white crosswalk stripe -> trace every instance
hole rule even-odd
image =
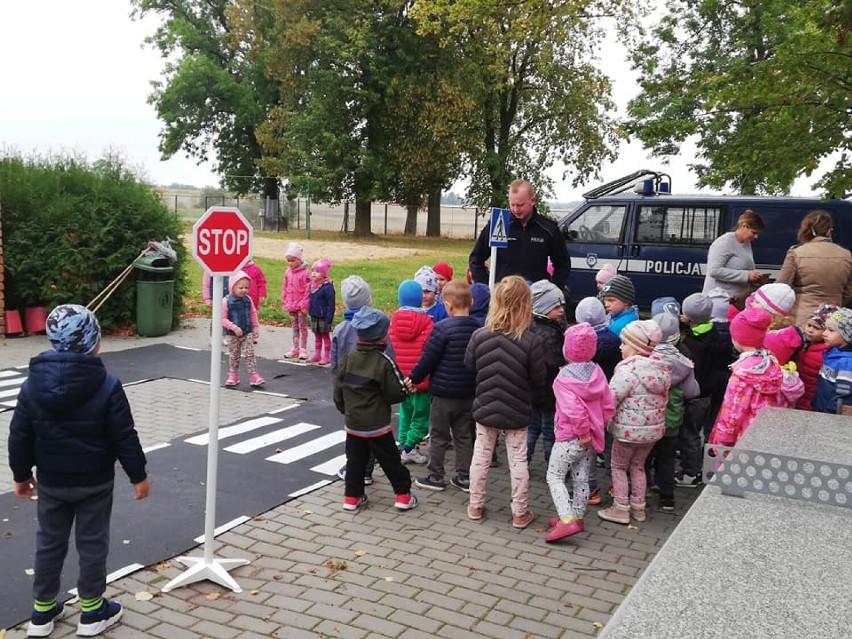
[[[269,461],[285,464],[289,464],[327,449],[340,444],[344,441],[346,436],[345,431],[341,430],[328,434],[291,449],[286,450],[266,458]]]
[[[264,447],[279,443],[298,436],[305,433],[321,428],[319,425],[300,422],[300,423],[240,442],[227,447],[223,450],[230,452],[240,454],[244,454],[258,450]]]
[[[279,423],[284,420],[278,418],[266,416],[246,421],[235,425],[222,428],[218,430],[218,440],[224,439],[249,432],[263,427],[269,425]],[[185,441],[190,444],[205,446],[209,444],[209,432],[186,439]]]

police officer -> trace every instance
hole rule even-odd
[[[555,221],[538,213],[535,207],[536,198],[533,186],[527,180],[515,180],[510,184],[508,196],[511,216],[507,231],[508,247],[497,249],[495,282],[509,275],[520,275],[531,283],[547,278],[562,289],[567,301],[569,290],[570,258],[564,240]],[[490,258],[491,250],[489,246],[490,228],[486,224],[469,255],[469,265],[471,276],[475,282],[488,284],[489,274],[485,262]],[[547,269],[548,257],[553,265],[553,275],[549,275]]]

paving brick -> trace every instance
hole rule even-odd
[[[416,614],[406,610],[398,610],[393,611],[389,619],[393,621],[409,627],[428,632],[433,636],[437,629],[444,625],[444,621],[436,620],[422,614]]]
[[[215,639],[232,639],[241,632],[235,628],[205,620],[199,622],[190,629],[200,637]]]
[[[562,628],[561,624],[556,624],[550,625],[538,620],[540,617],[535,619],[520,617],[515,617],[510,623],[510,627],[518,629],[532,636],[545,638],[548,637],[557,637],[562,633]]]
[[[495,639],[527,639],[528,633],[523,630],[500,625],[493,624],[489,622],[479,622],[474,626],[474,630],[486,636]]]
[[[362,628],[372,634],[370,636],[380,635],[395,638],[399,636],[406,628],[402,625],[385,619],[365,614],[361,614],[351,622],[351,625]]]
[[[363,629],[344,624],[338,621],[327,619],[318,624],[313,630],[316,634],[313,636],[346,639],[361,639],[368,636],[368,632]]]
[[[161,623],[145,631],[149,634],[149,635],[163,639],[198,639],[198,635],[196,632],[167,623]]]

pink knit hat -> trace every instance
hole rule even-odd
[[[803,344],[803,339],[801,331],[795,326],[790,326],[779,330],[768,331],[765,336],[764,342],[765,348],[769,350],[776,358],[781,365],[786,364],[798,350],[802,348]]]
[[[762,308],[753,307],[746,309],[735,316],[730,325],[730,331],[733,341],[742,346],[758,349],[763,347],[767,329],[771,323],[772,319],[771,315]]]
[[[289,244],[285,253],[285,257],[293,257],[298,259],[302,259],[303,255],[303,249],[301,245],[297,243],[293,242]]]
[[[621,331],[620,336],[622,342],[634,348],[641,353],[645,355],[649,355],[662,339],[662,333],[658,324],[652,320],[639,320],[628,323]]]
[[[584,322],[570,327],[564,332],[563,355],[568,362],[575,363],[590,362],[594,356],[597,348],[597,336],[595,331],[590,324]]]
[[[602,285],[611,280],[617,273],[616,267],[609,263],[605,263],[601,268],[596,274],[595,279],[598,284]]]
[[[762,286],[750,296],[747,302],[752,302],[747,305],[758,305],[772,314],[783,315],[787,315],[795,303],[795,293],[789,285],[782,283],[774,282]]]
[[[332,264],[331,265],[331,261],[326,258],[322,258],[312,264],[311,270],[320,273],[323,277],[327,277]]]

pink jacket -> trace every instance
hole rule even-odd
[[[261,268],[251,260],[242,270],[247,274],[251,281],[251,286],[249,294],[257,310],[260,310],[260,300],[267,298],[267,281]]]
[[[232,331],[239,326],[235,323],[229,319],[228,306],[228,296],[224,296],[222,302],[222,324],[223,328]],[[256,308],[251,300],[251,296],[247,295],[251,304],[251,309],[249,315],[252,331],[255,335],[259,335],[259,322]],[[243,278],[251,279],[245,272],[241,270],[232,275],[228,279],[228,286],[231,293],[233,292],[232,288],[235,283]]]
[[[616,366],[610,385],[616,405],[616,411],[610,426],[610,431],[614,438],[624,442],[642,444],[655,442],[662,438],[665,432],[665,413],[671,381],[671,367],[663,356],[653,351],[648,357],[637,355],[623,360]]]
[[[290,313],[298,311],[305,313],[309,311],[311,275],[308,263],[303,261],[301,265],[294,269],[288,267],[285,271],[282,286],[282,292],[281,299],[283,308]]]
[[[559,371],[553,383],[553,389],[556,400],[555,431],[555,438],[558,443],[589,436],[596,451],[601,453],[604,449],[604,434],[606,423],[613,417],[615,410],[614,401],[604,373],[600,367],[592,362],[564,365]]]
[[[783,373],[775,357],[764,350],[743,352],[731,367],[731,373],[722,404],[709,439],[709,443],[733,446],[747,430],[758,413],[765,406],[777,407],[783,383]]]

